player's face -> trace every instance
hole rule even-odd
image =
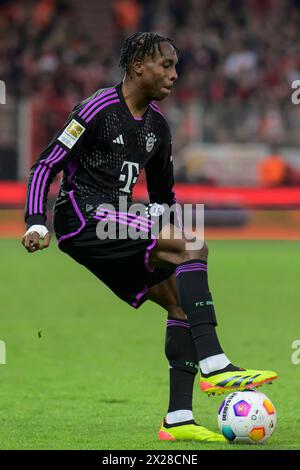
[[[154,57],[148,56],[143,61],[141,78],[143,87],[148,97],[153,100],[161,100],[168,96],[171,92],[172,86],[177,78],[176,67],[178,60],[176,52],[172,45],[167,42],[163,42],[160,44],[162,56],[157,49]]]

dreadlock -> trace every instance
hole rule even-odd
[[[150,32],[136,32],[127,38],[124,42],[121,51],[119,66],[128,72],[130,65],[137,59],[142,60],[146,55],[150,55],[153,59],[157,48],[162,56],[162,52],[160,46],[160,42],[167,42],[171,44],[175,50],[178,56],[179,52],[172,39],[158,35],[158,34]]]

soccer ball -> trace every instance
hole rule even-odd
[[[250,391],[236,392],[232,393],[226,397],[221,406],[218,413],[218,425],[220,430],[229,442],[240,443],[256,444],[266,442],[272,434],[276,426],[277,417],[275,408],[271,401],[265,394],[248,390]]]

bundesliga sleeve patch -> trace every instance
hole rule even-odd
[[[79,123],[74,119],[70,122],[70,123],[58,138],[59,142],[60,141],[70,149],[71,149],[86,129]]]

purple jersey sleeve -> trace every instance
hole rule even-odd
[[[34,224],[45,224],[46,220],[46,206],[49,187],[53,180],[54,176],[67,167],[76,153],[77,149],[88,139],[92,138],[93,129],[99,125],[100,112],[108,106],[119,101],[115,89],[112,88],[93,96],[76,106],[69,117],[65,126],[58,132],[45,150],[40,155],[35,162],[31,169],[28,184],[28,191],[25,212],[25,220],[28,227]]]

